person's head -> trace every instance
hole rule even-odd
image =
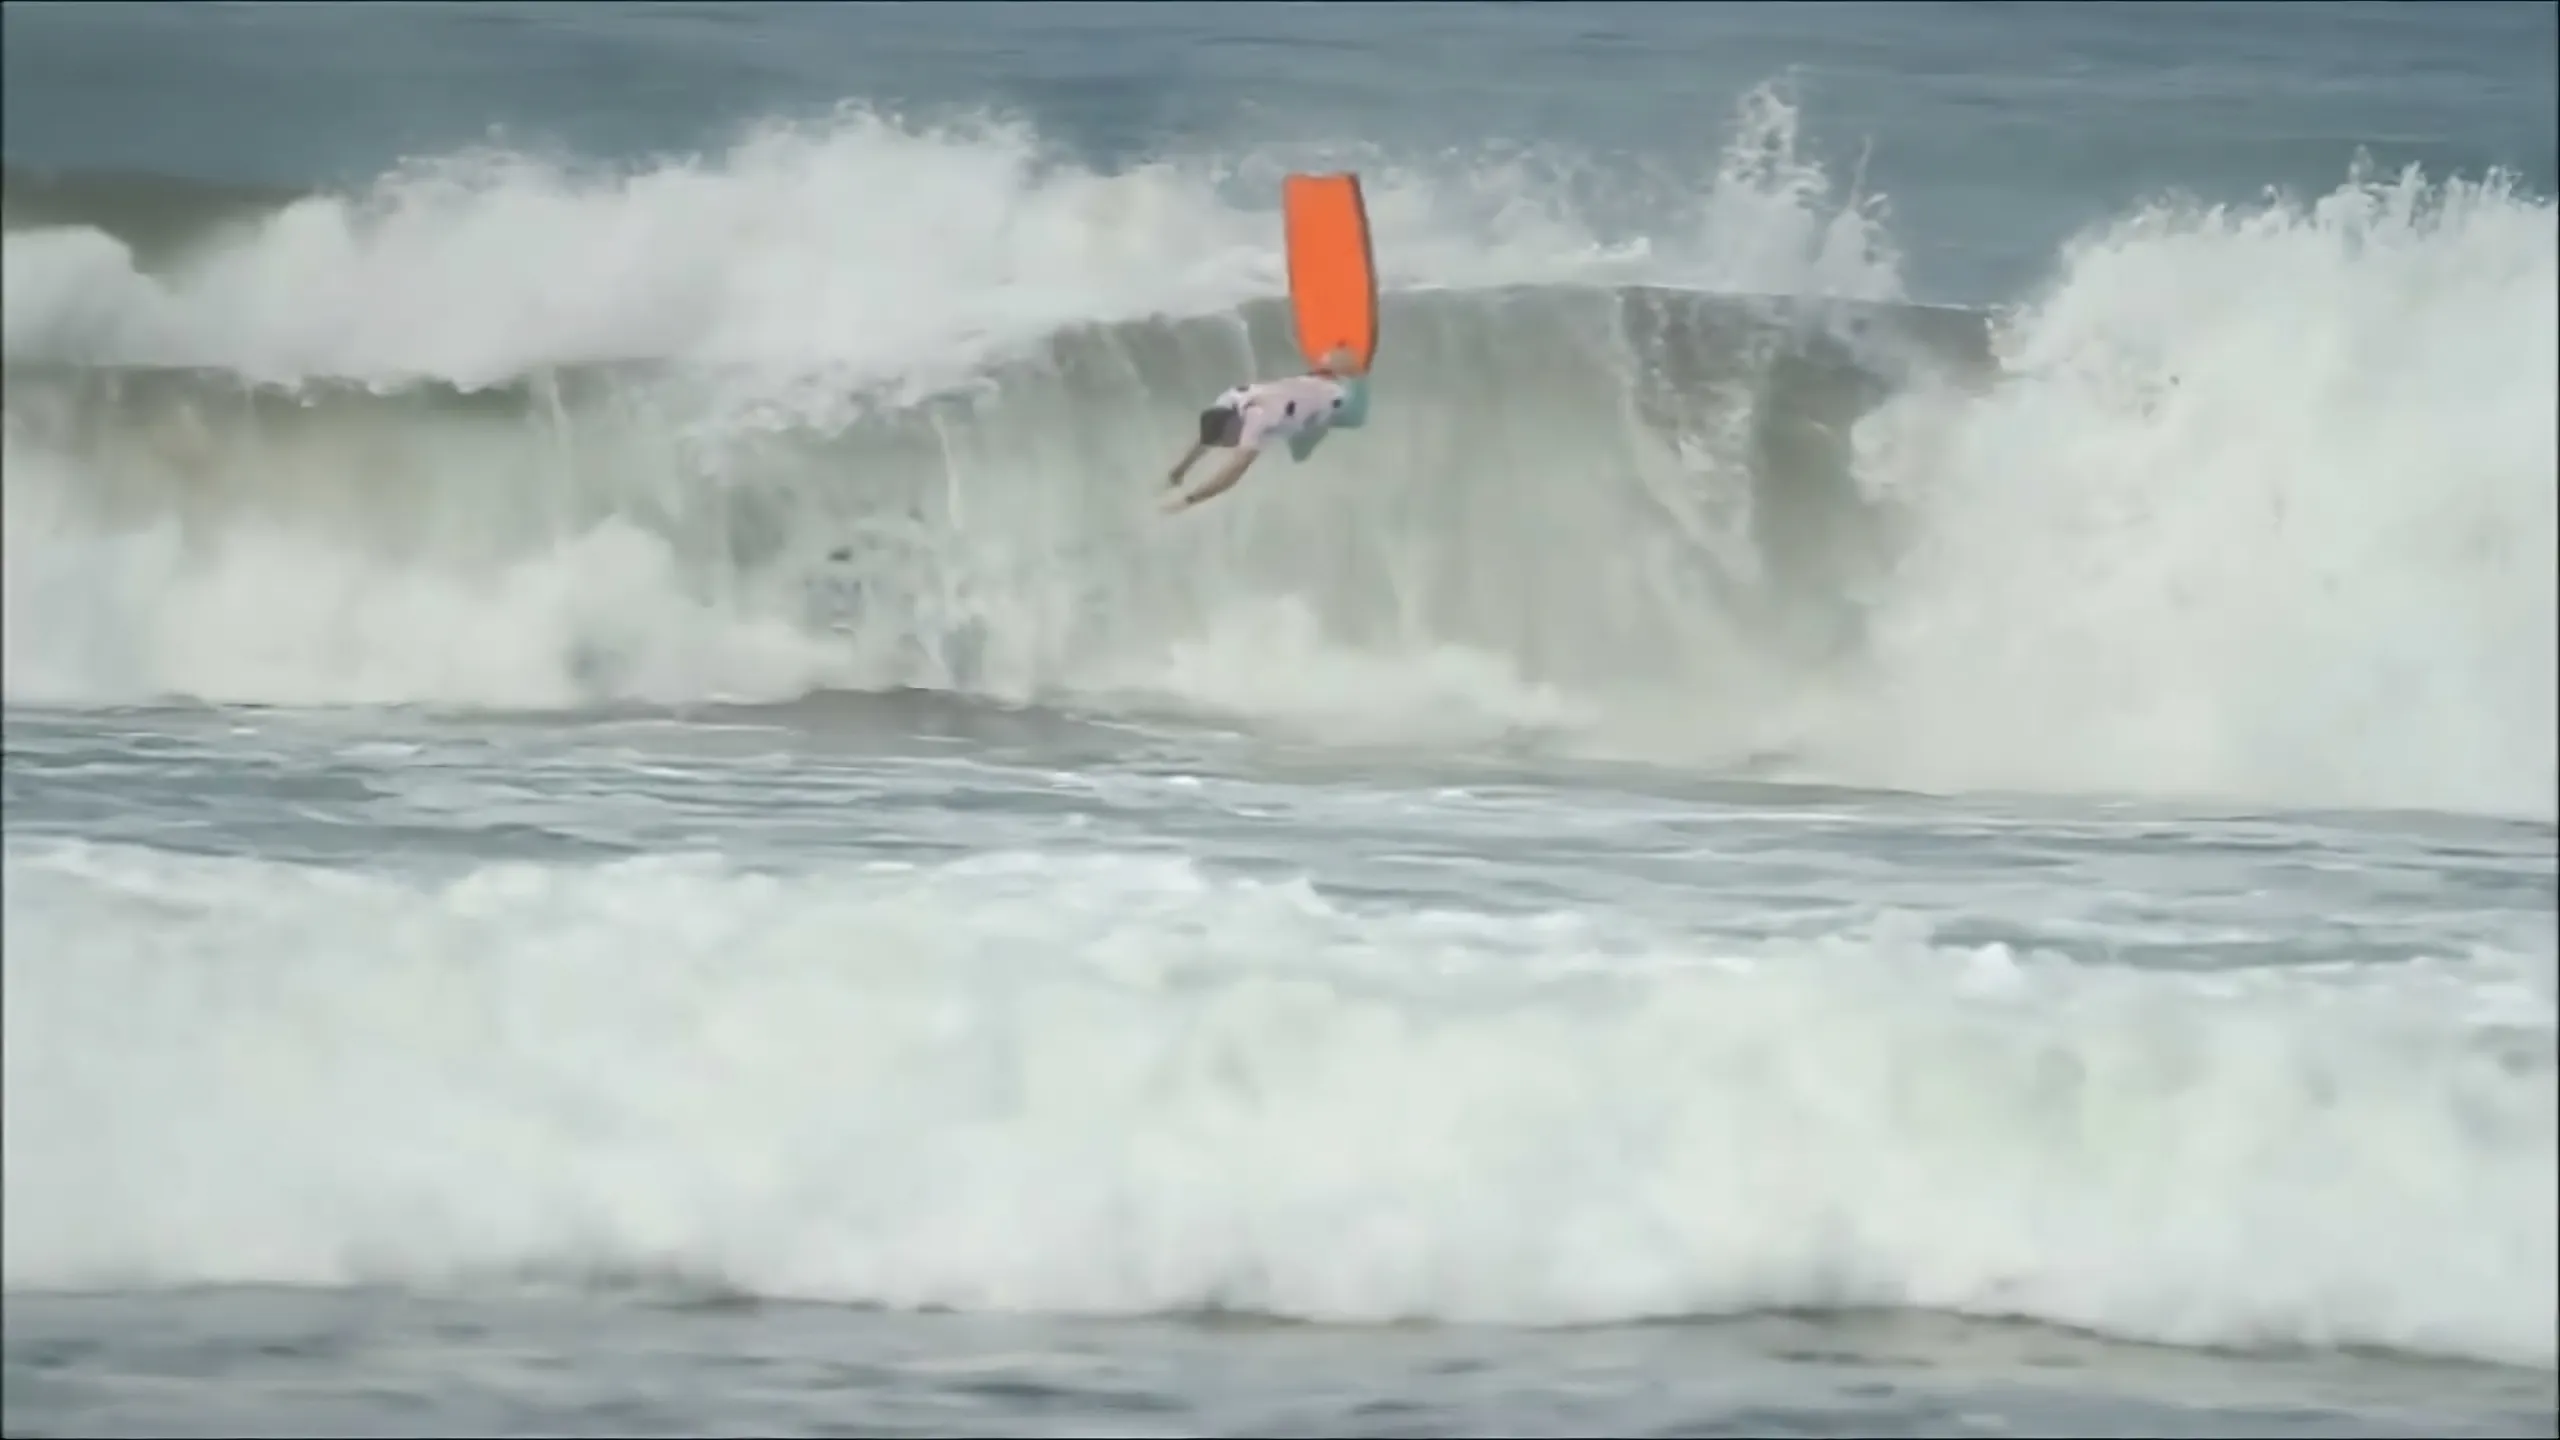
[[[1209,447],[1230,448],[1237,444],[1241,437],[1244,417],[1240,409],[1223,405],[1214,405],[1202,411],[1199,417],[1199,443]]]
[[[1323,373],[1338,375],[1358,375],[1361,369],[1356,355],[1348,346],[1335,346],[1322,357],[1318,368]]]

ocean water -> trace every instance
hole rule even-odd
[[[2560,1435],[2560,911],[2555,9],[2552,5],[36,5],[0,11],[5,440],[0,1422],[9,1434]],[[1292,364],[1276,203],[1290,168],[1360,169],[1388,294],[1372,424],[1178,519],[1153,507],[1207,395]]]

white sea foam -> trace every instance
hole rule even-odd
[[[836,864],[769,874],[684,856],[597,866],[487,864],[442,881],[19,837],[6,867],[5,1273],[8,1287],[388,1280],[419,1284],[604,1272],[860,1302],[1121,1314],[1219,1307],[1345,1321],[1593,1322],[1783,1307],[1908,1306],[2025,1317],[2175,1343],[2365,1343],[2547,1367],[2553,1363],[2555,1152],[2551,955],[2479,952],[2408,966],[2178,975],[1942,943],[1909,919],[1808,942],[1710,940],[1623,915],[1359,911],[1299,882],[1241,882],[1165,857],[993,853],[946,866]]]
[[[1998,385],[1917,378],[1854,428],[1854,490],[1879,541],[1823,536],[1794,593],[1746,604],[1788,560],[1756,525],[1790,503],[1856,509],[1800,472],[1758,469],[1746,432],[1786,396],[1703,413],[1707,355],[1650,352],[1596,284],[1895,300],[1903,292],[1885,215],[1794,150],[1794,113],[1765,93],[1746,104],[1730,154],[1638,231],[1597,229],[1515,171],[1378,167],[1368,177],[1380,257],[1402,291],[1534,287],[1449,301],[1390,338],[1373,428],[1172,526],[1145,511],[1198,394],[1253,359],[1233,308],[1281,286],[1271,189],[1253,163],[1171,162],[1106,176],[1043,160],[1019,131],[913,133],[868,117],[762,134],[725,155],[606,181],[493,155],[393,175],[358,200],[313,199],[150,278],[95,234],[8,235],[10,360],[216,364],[248,375],[499,383],[545,366],[668,360],[689,375],[597,411],[239,427],[199,444],[177,420],[74,445],[36,424],[38,381],[13,382],[6,473],[6,685],[11,699],[74,702],[171,693],[244,700],[571,705],[609,698],[777,698],[820,686],[924,684],[1025,699],[1143,692],[1333,734],[1440,742],[1530,731],[1601,751],[1715,763],[1778,754],[1812,773],[1892,784],[2106,790],[2552,815],[2555,761],[2554,409],[2554,207],[2499,181],[2356,177],[2329,196],[2207,212],[2148,204],[2078,240],[2035,301],[2002,321]],[[772,503],[782,556],[745,564],[743,507]],[[1775,639],[1810,605],[1845,642],[1820,658]],[[813,584],[859,594],[858,615],[810,620]],[[925,414],[897,408],[973,375],[990,388]]]

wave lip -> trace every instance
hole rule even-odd
[[[189,251],[267,219],[303,197],[285,187],[222,185],[169,176],[128,173],[69,172],[0,164],[0,232],[60,230],[93,231],[115,241],[145,270],[159,271],[182,259]]]

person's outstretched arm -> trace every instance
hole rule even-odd
[[[1257,449],[1242,449],[1230,463],[1197,492],[1174,497],[1165,507],[1170,511],[1176,511],[1200,504],[1221,494],[1236,485],[1261,452]]]
[[[1179,487],[1190,470],[1210,447],[1204,442],[1194,442],[1169,473],[1167,479],[1168,487]]]

